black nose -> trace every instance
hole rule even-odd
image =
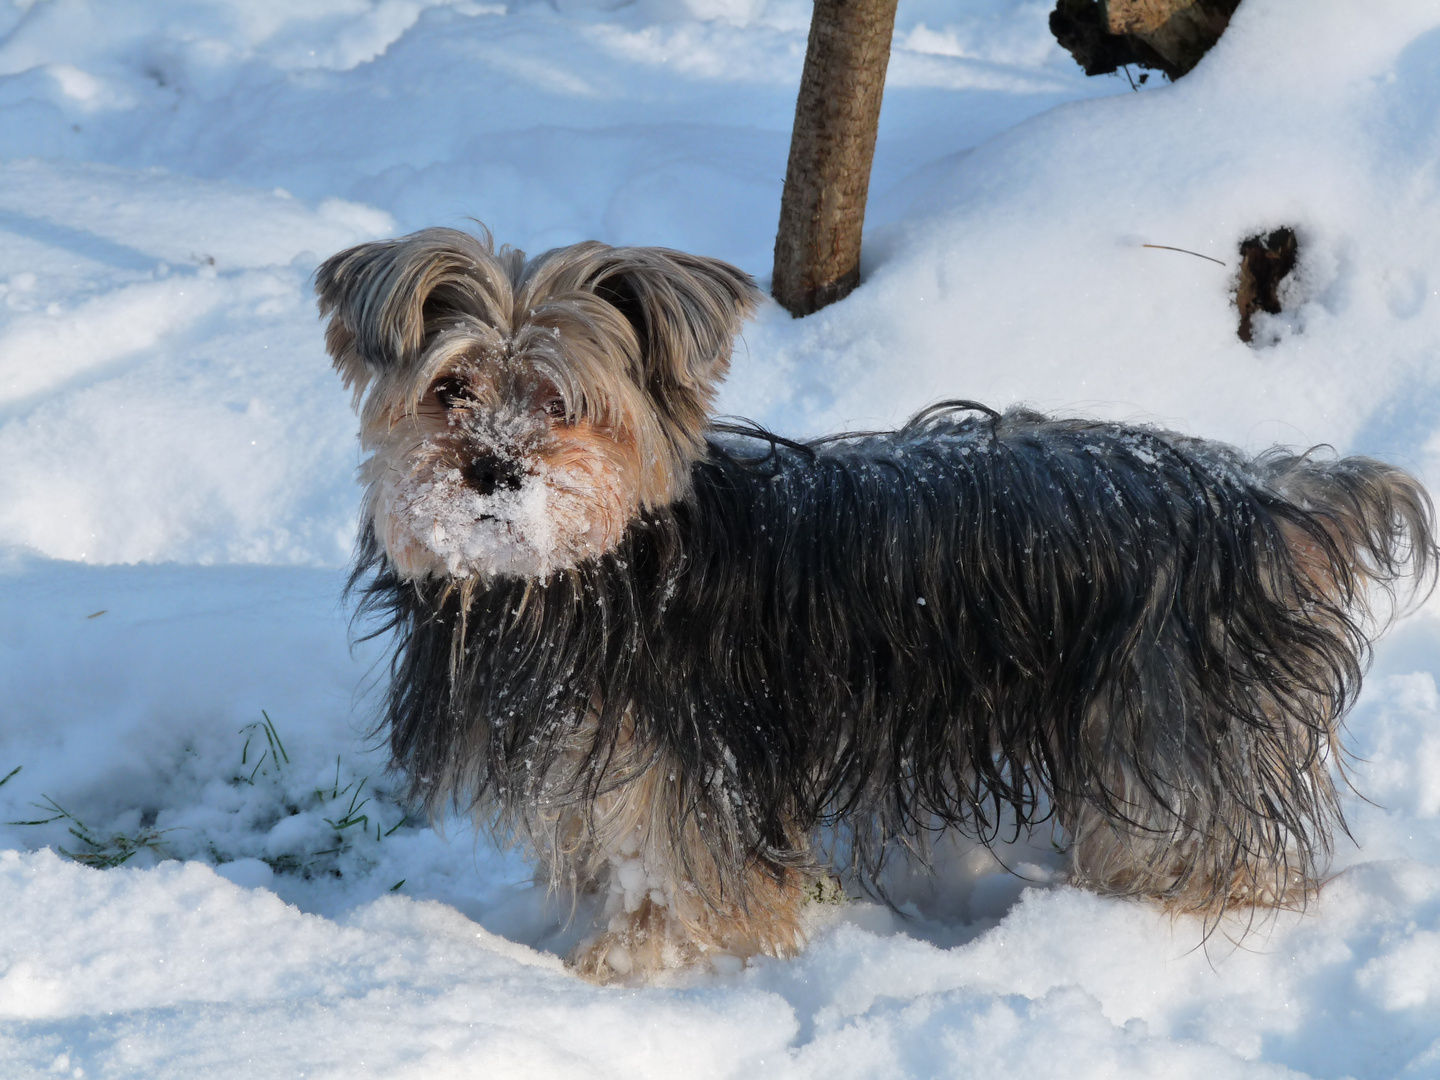
[[[468,481],[480,494],[489,496],[498,488],[517,490],[521,487],[523,473],[516,464],[494,455],[480,455],[473,459],[467,468],[465,474]]]

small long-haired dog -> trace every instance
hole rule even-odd
[[[797,442],[709,417],[737,333],[759,298],[753,280],[728,264],[667,250],[582,243],[533,258],[457,231],[435,229],[338,253],[317,274],[329,350],[360,411],[366,493],[354,585],[396,638],[385,720],[395,763],[431,812],[453,804],[531,844],[554,885],[605,894],[599,923],[570,961],[597,981],[730,957],[791,954],[804,944],[804,906],[835,860],[870,881],[888,850],[925,853],[927,838],[949,828],[992,843],[1000,829],[1054,821],[1064,831],[1071,882],[1214,918],[1232,905],[1297,906],[1316,892],[1338,827],[1339,723],[1356,696],[1371,637],[1406,577],[1427,584],[1436,565],[1430,500],[1414,478],[1374,460],[1271,451],[1259,457],[1165,431],[948,403],[923,411],[900,430]]]

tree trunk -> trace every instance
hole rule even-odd
[[[772,292],[777,301],[797,318],[843,298],[858,285],[861,236],[897,0],[815,0],[806,58],[800,86],[776,244]]]

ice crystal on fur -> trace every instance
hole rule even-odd
[[[482,566],[497,574],[545,576],[554,568],[556,528],[547,514],[547,485],[540,476],[528,476],[518,489],[483,495],[473,490],[458,467],[434,471],[429,479],[400,484],[385,493],[392,514],[408,525],[416,539],[443,561],[446,575],[463,579]]]

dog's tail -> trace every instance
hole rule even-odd
[[[1297,455],[1275,452],[1260,461],[1270,487],[1280,498],[1271,511],[1283,531],[1293,562],[1298,600],[1313,604],[1312,592],[1322,597],[1371,637],[1412,604],[1423,601],[1434,588],[1440,563],[1433,503],[1421,482],[1399,468],[1362,456],[1323,461],[1311,453]]]

